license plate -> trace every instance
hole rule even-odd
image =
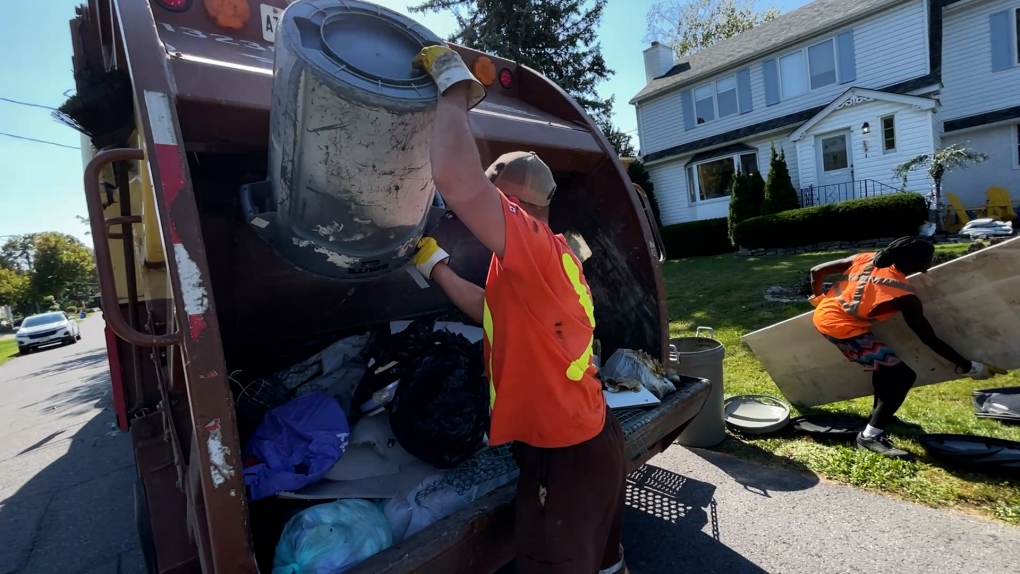
[[[264,4],[260,4],[263,39],[269,42],[275,42],[275,34],[279,24],[280,18],[283,13],[283,9]]]

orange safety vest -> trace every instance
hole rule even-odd
[[[595,321],[592,296],[580,263],[561,236],[556,235],[543,223],[537,221],[500,193],[506,227],[504,256],[492,258],[485,288],[483,318],[485,362],[490,384],[491,421],[489,439],[492,446],[517,441],[541,448],[558,448],[579,444],[596,436],[604,427],[606,408],[601,384],[595,377],[596,369],[592,361]]]
[[[874,314],[875,309],[880,305],[902,296],[916,294],[916,290],[910,285],[906,276],[894,267],[878,268],[873,263],[876,253],[864,253],[855,257],[849,270],[835,282],[822,300],[818,303],[813,316],[814,325],[824,335],[840,339],[852,338],[868,332],[874,323],[895,315],[897,311]]]

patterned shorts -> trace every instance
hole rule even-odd
[[[867,332],[859,336],[847,339],[840,339],[828,336],[825,337],[835,345],[851,362],[855,362],[863,366],[865,371],[875,371],[882,367],[892,367],[900,364],[902,360],[888,347],[871,333]]]

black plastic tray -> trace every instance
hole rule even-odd
[[[1014,476],[1020,475],[1020,442],[988,437],[954,434],[926,434],[917,439],[932,456],[967,470]]]
[[[816,413],[794,418],[791,423],[795,431],[823,438],[846,440],[852,439],[865,428],[868,423],[868,419],[852,415],[829,413]]]

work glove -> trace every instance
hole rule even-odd
[[[986,365],[980,362],[972,361],[971,364],[971,369],[966,375],[975,380],[983,380],[991,378],[997,374],[1004,374],[1005,371],[997,367]]]
[[[460,55],[448,47],[435,45],[426,47],[413,59],[412,66],[416,69],[421,69],[431,76],[438,86],[441,95],[445,93],[449,87],[464,81],[470,82],[468,104],[467,108],[471,109],[484,99],[486,93],[482,84],[475,78],[466,65]]]
[[[416,266],[419,272],[428,279],[431,279],[431,274],[436,264],[448,261],[450,256],[438,244],[434,238],[428,237],[423,237],[418,243],[418,250],[411,260]]]

